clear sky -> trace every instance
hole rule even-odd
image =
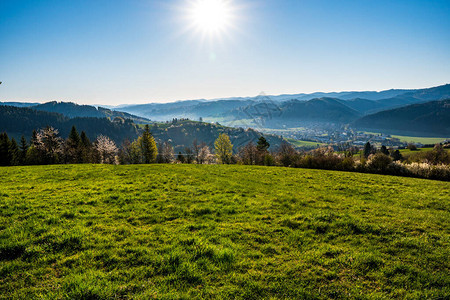
[[[200,0],[38,0],[0,0],[0,82],[0,101],[73,101],[78,103],[111,105],[131,103],[165,102],[177,100],[239,96],[255,96],[263,92],[270,94],[354,90],[378,90],[394,88],[421,88],[450,83],[450,0],[352,0],[220,0],[227,10],[227,20],[219,30],[212,33],[193,16]],[[205,22],[216,22],[215,16]]]

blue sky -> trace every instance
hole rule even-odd
[[[112,104],[162,102],[178,100],[240,96],[255,96],[262,92],[269,94],[354,90],[378,90],[394,88],[416,88],[429,87],[450,82],[450,1],[412,0],[391,1],[345,0],[326,1],[316,0],[229,0],[234,10],[233,27],[220,34],[206,38],[191,28],[185,12],[195,0],[130,0],[124,1],[102,0],[16,0],[0,0],[0,82],[0,101],[70,101],[89,104]]]

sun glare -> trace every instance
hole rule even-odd
[[[196,29],[208,34],[214,34],[225,31],[231,26],[232,16],[232,9],[230,1],[224,0],[197,0],[192,3],[190,11],[190,18],[193,25]]]

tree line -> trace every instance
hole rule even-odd
[[[232,164],[278,166],[364,172],[428,178],[435,179],[450,180],[450,154],[438,143],[433,150],[420,155],[414,156],[415,160],[404,161],[403,157],[399,150],[388,149],[384,145],[378,149],[368,142],[358,156],[359,150],[355,148],[349,148],[345,151],[335,152],[332,147],[319,148],[311,151],[298,151],[290,143],[282,143],[278,150],[269,152],[270,143],[261,135],[255,144],[252,140],[233,154],[233,146],[228,135],[223,133],[215,140],[213,150],[204,142],[193,141],[192,146],[186,147],[183,152],[175,154],[173,146],[168,141],[157,144],[150,131],[149,125],[145,125],[143,132],[137,139],[132,142],[125,140],[120,148],[107,136],[101,135],[92,143],[83,130],[80,135],[74,125],[67,139],[62,139],[57,129],[48,127],[33,132],[29,143],[23,136],[18,144],[14,138],[10,139],[6,133],[0,133],[0,165],[5,166],[23,165],[54,164],[98,163],[107,164],[146,164],[159,163]]]

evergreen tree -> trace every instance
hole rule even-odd
[[[403,159],[403,157],[399,150],[395,150],[392,154],[393,155],[391,155],[394,161],[398,161]]]
[[[216,140],[214,144],[215,146],[215,150],[218,161],[223,164],[230,164],[231,162],[232,154],[232,150],[233,146],[228,135],[226,134],[221,134]]]
[[[82,131],[80,136],[81,144],[83,147],[90,148],[92,145],[89,139],[84,131]]]
[[[0,133],[0,166],[6,166],[10,165],[11,161],[10,148],[10,141],[8,136],[5,131],[4,133]]]
[[[64,148],[64,153],[65,161],[68,163],[80,163],[83,161],[82,158],[82,150],[81,139],[75,126],[72,126],[71,131],[68,138],[65,143]]]
[[[368,158],[372,151],[372,147],[370,143],[368,142],[367,142],[364,147],[363,154],[365,158]]]
[[[380,147],[380,152],[386,155],[389,155],[389,151],[386,146],[382,145],[381,149]]]
[[[155,163],[158,154],[158,150],[154,139],[150,132],[149,126],[148,123],[145,127],[142,137],[141,141],[142,153],[144,157],[144,158],[143,162],[147,164],[151,163]]]
[[[32,131],[32,136],[30,142],[30,146],[36,146],[38,144],[37,139],[37,131],[35,130]]]
[[[92,143],[91,142],[84,131],[82,131],[80,135],[81,158],[81,162],[84,163],[90,163],[94,162],[92,147]]]
[[[26,163],[26,157],[29,146],[28,146],[26,138],[22,135],[20,142],[20,157],[19,162],[21,165],[25,165]]]
[[[262,135],[258,140],[257,145],[257,147],[258,151],[262,152],[266,152],[270,146],[270,145],[267,141]]]
[[[9,149],[10,165],[14,166],[19,165],[20,161],[20,154],[19,147],[15,139],[13,138],[12,138],[9,144]]]
[[[77,148],[81,143],[81,139],[75,126],[72,126],[71,131],[68,138]]]

